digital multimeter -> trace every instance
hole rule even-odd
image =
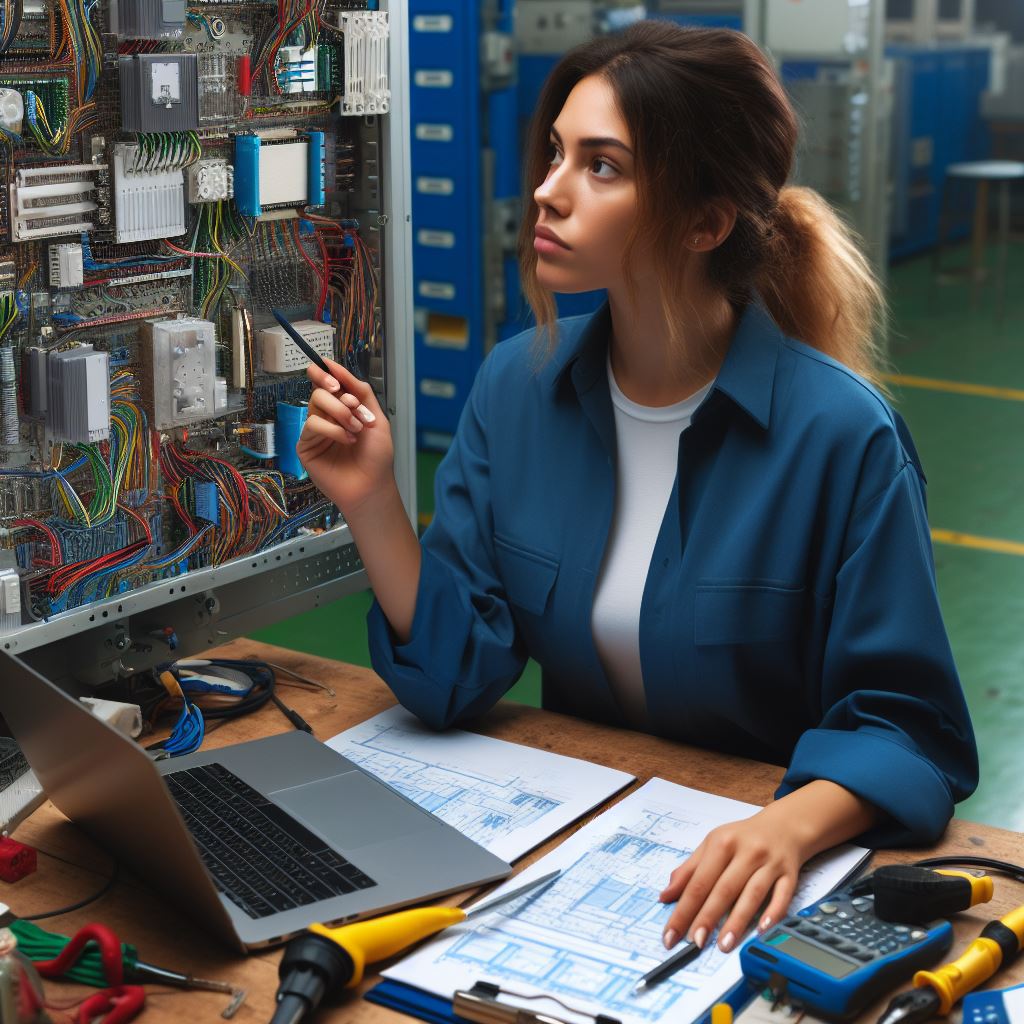
[[[840,1019],[854,1015],[950,950],[953,934],[949,921],[935,921],[927,925],[905,925],[883,921],[874,915],[874,897],[842,890],[785,919],[741,948],[740,957],[743,973],[750,982],[762,987],[779,979],[784,980],[786,996],[813,1012]]]

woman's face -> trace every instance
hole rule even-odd
[[[534,244],[537,255],[536,276],[542,287],[555,292],[573,293],[615,286],[623,278],[622,259],[626,239],[636,214],[637,198],[631,135],[618,110],[611,86],[600,76],[588,76],[575,85],[550,131],[551,161],[545,181],[535,190],[534,197],[539,208]]]

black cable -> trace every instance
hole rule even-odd
[[[252,688],[245,696],[237,698],[234,703],[205,706],[200,702],[203,695],[194,694],[191,699],[198,704],[206,721],[235,719],[256,711],[269,701],[273,702],[296,729],[312,733],[312,729],[299,714],[289,707],[275,695],[276,678],[273,670],[268,664],[257,659],[209,659],[209,667],[234,669],[247,675],[252,681]],[[134,699],[141,704],[144,719],[149,722],[159,705],[169,698],[163,684],[155,684],[149,696],[135,694]],[[156,666],[153,671],[156,676],[163,671],[171,670],[173,662]],[[162,740],[145,748],[149,750],[159,749],[164,745]],[[230,697],[230,694],[216,694],[219,698]],[[178,671],[187,673],[187,668]]]
[[[9,50],[12,43],[16,41],[18,33],[20,29],[23,16],[23,0],[14,0],[14,15],[12,19],[13,26],[10,30],[5,32],[8,40],[7,44],[0,49],[0,54],[5,54]]]
[[[100,889],[92,895],[75,903],[54,910],[32,915],[21,915],[20,919],[26,921],[35,921],[63,915],[80,909],[100,899],[109,892],[117,881],[119,876],[119,862],[114,861],[111,875]]]
[[[933,868],[962,866],[983,868],[989,871],[1005,875],[1018,882],[1024,883],[1024,867],[1006,861],[985,857],[967,855],[961,856],[950,855],[924,859],[914,862],[914,866]]]
[[[280,710],[296,729],[312,734],[312,728],[298,713],[286,705],[276,694],[272,694],[271,699],[274,704]]]

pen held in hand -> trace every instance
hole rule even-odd
[[[701,952],[701,947],[692,942],[686,942],[683,946],[667,959],[653,968],[642,977],[634,989],[634,994],[641,993],[682,968],[697,958]]]
[[[324,360],[299,332],[278,309],[273,308],[271,312],[280,325],[304,355],[315,365],[333,380],[337,380]],[[361,404],[355,410],[356,415],[365,423],[369,424],[375,421],[376,417],[365,405]]]
[[[306,340],[301,334],[278,309],[274,308],[271,311],[276,320],[285,331],[289,337],[310,361],[329,376],[334,377],[325,361]]]

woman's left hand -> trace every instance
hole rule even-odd
[[[686,934],[702,948],[724,915],[728,915],[719,933],[718,946],[725,952],[732,950],[767,899],[767,905],[757,924],[763,932],[784,916],[793,897],[801,867],[811,857],[825,849],[863,833],[877,822],[881,813],[872,804],[836,783],[818,778],[775,801],[751,817],[713,829],[690,857],[672,873],[669,884],[660,895],[662,902],[678,901],[664,932],[665,946],[671,948]]]
[[[762,931],[784,916],[795,891],[799,871],[806,858],[802,841],[797,838],[796,822],[785,822],[781,804],[773,804],[749,818],[714,828],[686,861],[673,871],[668,885],[660,895],[661,902],[679,901],[664,931],[664,944],[670,949],[684,934],[702,948],[724,915],[728,914],[719,934],[718,945],[725,953],[733,949],[765,901],[770,900],[758,924]]]

